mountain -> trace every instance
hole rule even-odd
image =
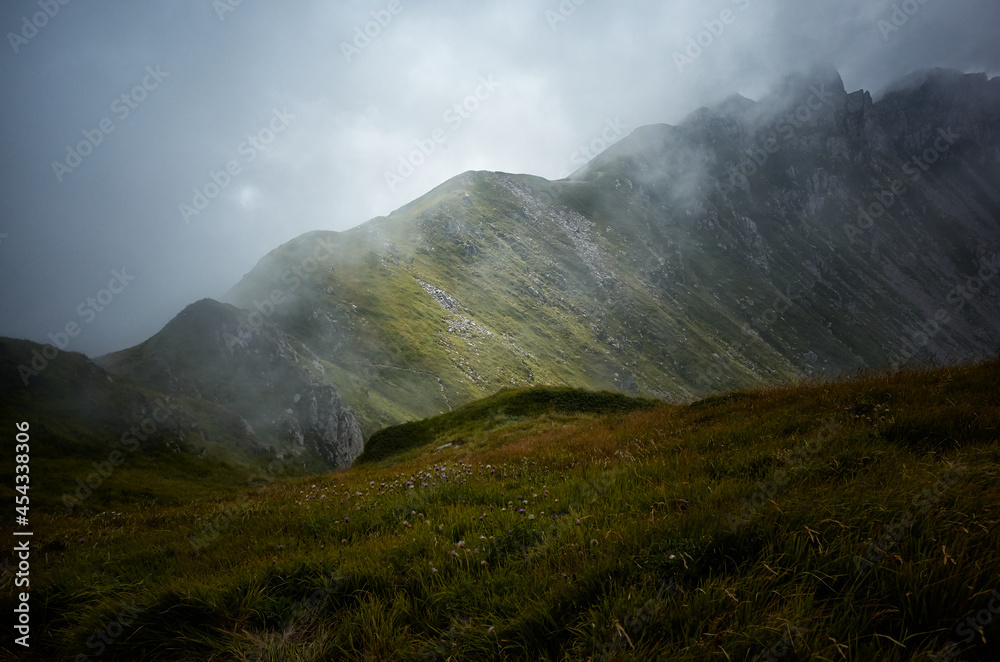
[[[300,472],[302,468],[275,460],[241,417],[228,408],[184,395],[174,397],[140,386],[119,375],[112,375],[82,354],[64,351],[51,358],[51,349],[29,341],[0,338],[0,420],[8,430],[18,423],[28,423],[31,505],[42,511],[104,510],[132,503],[181,503],[243,487],[256,478]],[[14,456],[0,465],[3,477],[0,496],[15,497]],[[18,366],[33,366],[37,371],[26,388],[18,373]]]
[[[0,339],[0,420],[12,430],[15,423],[26,422],[30,425],[33,505],[44,510],[101,512],[130,503],[179,503],[212,498],[283,476],[319,473],[350,465],[365,445],[357,420],[332,386],[314,377],[318,364],[300,342],[240,309],[205,299],[189,306],[159,333],[137,347],[93,360],[77,352],[60,352],[27,340]],[[6,461],[0,468],[5,480],[0,495],[14,497],[14,463]]]
[[[827,381],[860,368],[976,359],[1000,348],[1000,80],[937,69],[915,73],[877,93],[848,92],[834,70],[792,77],[760,101],[735,95],[676,124],[641,127],[565,180],[492,172],[464,172],[397,211],[345,232],[309,232],[268,253],[224,298],[193,302],[147,342],[95,359],[26,341],[0,338],[0,424],[30,421],[32,645],[44,659],[70,659],[102,637],[111,659],[330,658],[367,654],[388,659],[459,655],[471,659],[612,657],[627,646],[635,656],[702,660],[713,655],[845,657],[847,643],[858,659],[903,660],[919,655],[997,660],[996,623],[969,628],[997,582],[996,478],[999,362]],[[25,497],[12,452],[1,469],[0,498]],[[816,379],[824,383],[740,390],[700,399],[735,387]],[[263,478],[334,471],[260,486]],[[0,555],[5,586],[19,566]],[[18,611],[24,601],[11,594],[1,607]]]
[[[790,78],[772,94],[757,102],[737,96],[696,111],[678,125],[642,126],[564,181],[492,172],[465,172],[390,215],[341,233],[317,232],[301,236],[269,254],[227,295],[228,302],[260,314],[310,347],[368,434],[385,425],[442,412],[503,387],[541,383],[612,389],[681,402],[712,390],[846,373],[865,366],[972,359],[998,350],[1000,309],[994,277],[1000,265],[1000,80],[939,70],[915,74],[887,91],[877,103],[867,91],[847,92],[835,70]]]
[[[238,416],[267,451],[312,468],[346,466],[363,451],[363,440],[386,426],[444,413],[504,388],[544,384],[607,390],[677,402],[752,384],[828,378],[867,367],[976,359],[1000,348],[1000,302],[995,275],[1000,271],[1000,80],[945,70],[920,71],[883,90],[877,101],[866,91],[847,92],[837,71],[826,69],[792,77],[757,102],[737,95],[694,112],[677,125],[641,126],[564,181],[494,172],[465,172],[394,212],[347,231],[307,233],[269,252],[220,302],[194,303],[148,342],[96,360],[104,369],[150,391],[200,400]]]
[[[98,362],[110,371],[165,394],[195,398],[215,404],[237,413],[248,431],[257,438],[272,441],[267,450],[281,459],[292,456],[305,468],[315,471],[347,466],[362,452],[364,442],[357,419],[345,405],[334,387],[322,381],[323,366],[304,344],[251,313],[206,298],[189,306],[156,335],[136,347],[100,358]]]

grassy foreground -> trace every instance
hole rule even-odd
[[[32,587],[32,659],[57,660],[797,660],[1000,660],[1000,491],[1000,361],[984,364],[777,390],[742,391],[683,406],[660,404],[604,414],[552,410],[461,427],[461,444],[439,449],[438,440],[337,473],[305,479],[282,479],[232,498],[198,498],[182,505],[123,506],[117,511],[34,512]],[[3,610],[12,613],[12,576],[4,573]],[[18,660],[16,647],[5,637],[3,654]]]

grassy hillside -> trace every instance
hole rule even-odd
[[[329,475],[279,481],[232,499],[206,498],[175,506],[128,507],[100,514],[40,514],[35,519],[32,605],[35,659],[168,660],[753,660],[910,660],[949,650],[953,660],[996,660],[1000,654],[1000,598],[1000,528],[1000,360],[981,365],[896,375],[875,375],[844,383],[731,393],[683,406],[665,404],[609,413],[565,413],[546,407],[483,426],[460,445],[437,449],[453,428],[420,449]],[[14,608],[6,590],[0,608]]]
[[[493,396],[473,402],[447,414],[386,428],[373,434],[366,443],[365,451],[358,459],[359,465],[390,457],[403,451],[431,444],[462,444],[473,438],[484,439],[494,429],[529,418],[536,418],[546,414],[578,415],[583,414],[605,414],[653,408],[657,401],[630,397],[610,392],[592,392],[581,389],[542,387],[520,389],[506,389]]]
[[[804,374],[763,341],[739,336],[742,318],[722,308],[716,296],[700,285],[684,286],[684,295],[668,292],[635,268],[629,256],[649,254],[641,239],[624,237],[607,217],[587,219],[593,209],[576,189],[586,189],[595,197],[601,188],[582,183],[552,182],[531,176],[471,172],[452,179],[387,217],[376,218],[346,232],[308,233],[272,251],[226,297],[232,303],[252,311],[275,290],[284,295],[268,319],[308,346],[322,361],[326,381],[334,384],[358,417],[366,436],[385,426],[442,413],[505,388],[554,383],[596,390],[609,389],[682,402],[716,383],[716,373],[730,377],[724,383],[744,386],[763,381],[786,381]],[[723,339],[741,339],[739,357]],[[684,277],[673,273],[668,280],[678,287]],[[746,357],[767,370],[748,367]]]
[[[675,402],[746,387],[789,383],[806,377],[832,379],[864,367],[975,360],[998,350],[1000,302],[995,274],[1000,269],[998,163],[981,155],[1000,147],[1000,99],[984,77],[947,76],[921,91],[911,87],[875,102],[862,90],[849,94],[833,69],[794,78],[757,102],[737,97],[697,111],[678,124],[638,127],[565,180],[475,170],[453,177],[402,208],[343,232],[310,232],[268,253],[226,296],[232,304],[261,313],[308,348],[357,417],[366,436],[385,426],[441,414],[504,388],[541,384],[612,390]],[[819,90],[830,90],[819,109],[801,105]],[[792,132],[785,118],[805,110],[811,116]],[[945,151],[934,126],[955,133]]]

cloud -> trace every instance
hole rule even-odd
[[[1000,74],[1000,42],[994,38],[1000,6],[986,0],[926,1],[896,31],[879,28],[900,1],[720,0],[703,1],[489,0],[471,5],[457,0],[310,2],[290,5],[245,1],[220,16],[210,3],[67,3],[29,38],[7,38],[0,56],[0,83],[8,94],[0,113],[4,144],[0,161],[0,234],[8,235],[0,246],[0,333],[40,340],[75,317],[74,307],[116,267],[131,266],[137,275],[127,294],[83,332],[72,349],[97,354],[137,343],[153,333],[190,301],[222,295],[270,249],[313,228],[341,230],[389,212],[467,168],[526,172],[553,178],[563,174],[612,120],[633,128],[650,123],[677,123],[691,111],[737,92],[757,99],[784,74],[822,62],[839,68],[848,88],[877,90],[916,69],[935,65]],[[105,119],[115,126],[60,183],[52,167]],[[179,211],[234,161],[239,173],[187,224]],[[170,74],[123,118],[112,108],[157,65]],[[39,5],[23,0],[0,7],[2,33],[20,35]],[[385,177],[430,139],[437,146],[394,188]],[[243,148],[266,129],[277,111],[295,115],[262,149]],[[681,71],[675,57],[700,39],[706,45]],[[490,76],[500,83],[488,96],[462,106]],[[458,104],[464,111],[458,124],[446,114]],[[346,58],[344,43],[358,51]]]

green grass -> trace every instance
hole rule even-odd
[[[1000,588],[1000,446],[1000,362],[903,374],[869,374],[846,382],[770,390],[746,390],[687,405],[629,406],[620,396],[537,390],[510,391],[426,425],[428,445],[334,474],[281,480],[239,493],[120,507],[104,513],[33,512],[32,610],[35,659],[74,660],[80,653],[94,656],[94,632],[119,632],[101,660],[750,660],[768,651],[783,660],[922,660],[951,641],[962,642],[958,660],[995,660],[1000,654],[1000,631],[994,619],[965,643],[962,620],[989,607],[992,591]],[[467,443],[436,448],[459,433]],[[10,613],[12,598],[5,591],[0,608]]]
[[[289,289],[282,277],[285,268],[302,266],[323,240],[332,246],[331,253],[271,318],[324,361],[325,380],[334,385],[357,416],[366,437],[387,426],[441,414],[505,388],[543,384],[609,390],[682,402],[702,393],[764,383],[787,382],[803,374],[796,358],[809,347],[786,351],[739,333],[751,310],[736,300],[752,296],[759,306],[773,285],[702,252],[684,258],[683,271],[696,270],[694,281],[724,285],[720,292],[677,277],[670,250],[659,261],[648,246],[667,245],[688,234],[673,211],[658,210],[653,224],[645,210],[621,211],[603,183],[553,182],[525,175],[509,176],[479,172],[452,179],[398,211],[343,233],[308,233],[271,252],[230,294],[230,301],[250,310],[276,288]],[[448,312],[420,287],[419,280],[441,288],[459,302],[461,308]],[[582,233],[566,230],[552,219],[574,210],[587,216]],[[473,332],[457,318],[477,323]],[[828,355],[839,358],[843,348],[837,347]]]
[[[473,402],[447,414],[382,429],[372,435],[366,443],[365,450],[356,462],[363,464],[384,459],[402,451],[434,443],[462,443],[467,439],[527,418],[536,418],[546,413],[604,415],[615,412],[626,412],[652,408],[656,401],[629,397],[621,394],[608,392],[592,392],[581,389],[536,387],[520,389],[505,389],[493,396]]]

